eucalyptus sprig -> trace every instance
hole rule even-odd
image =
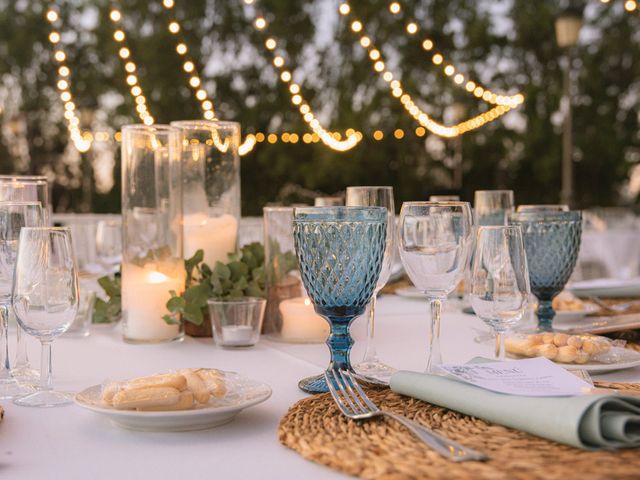
[[[119,271],[112,277],[108,276],[104,276],[98,279],[98,283],[102,288],[108,298],[107,302],[100,298],[96,298],[92,323],[112,323],[118,321],[121,316],[121,279]]]
[[[185,291],[179,296],[176,291],[171,291],[171,297],[167,303],[167,308],[170,313],[162,318],[169,324],[178,324],[181,318],[196,325],[201,325],[207,312],[207,302],[208,298],[230,299],[248,296],[265,297],[264,247],[261,243],[255,242],[245,246],[237,253],[229,254],[229,263],[216,262],[213,268],[203,262],[204,252],[200,249],[190,258],[185,261],[186,277]]]

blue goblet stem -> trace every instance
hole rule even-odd
[[[540,330],[545,331],[552,331],[552,323],[555,316],[555,311],[552,306],[552,298],[539,298],[539,303],[537,312],[538,322],[538,326]]]
[[[328,370],[335,369],[348,370],[352,371],[350,359],[350,352],[354,342],[350,334],[349,328],[351,323],[355,317],[340,317],[330,316],[330,334],[326,342],[330,350],[331,360]]]

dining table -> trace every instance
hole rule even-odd
[[[231,422],[213,429],[187,432],[155,432],[127,430],[112,424],[108,419],[75,405],[42,409],[16,406],[10,401],[0,401],[5,410],[5,418],[0,424],[0,477],[10,479],[90,478],[95,479],[186,479],[209,478],[236,479],[329,479],[348,478],[343,474],[307,460],[279,443],[277,432],[280,420],[294,403],[308,396],[297,387],[298,380],[322,372],[329,363],[329,352],[325,344],[296,344],[279,342],[264,336],[255,347],[226,349],[215,346],[211,338],[185,338],[180,342],[151,345],[134,345],[123,342],[120,326],[116,325],[93,325],[89,336],[82,338],[61,337],[53,343],[54,381],[56,388],[68,391],[77,391],[102,382],[190,367],[207,367],[236,372],[271,385],[273,393],[267,401],[242,412]],[[377,305],[376,339],[380,359],[396,368],[417,371],[425,370],[428,322],[428,305],[425,299],[405,298],[392,294],[381,296]],[[443,359],[447,363],[464,363],[477,356],[492,357],[493,342],[477,342],[477,337],[490,331],[479,318],[462,312],[458,303],[452,301],[444,310],[441,331]],[[351,354],[355,364],[364,354],[366,321],[361,317],[352,325],[352,334],[356,341]],[[640,367],[594,376],[594,379],[618,382],[640,382]],[[29,348],[32,362],[38,363],[37,342],[30,338]]]

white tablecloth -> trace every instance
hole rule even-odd
[[[54,370],[57,386],[70,390],[78,390],[110,378],[123,378],[181,367],[212,367],[234,371],[270,383],[274,395],[266,402],[242,413],[232,423],[208,431],[177,433],[156,433],[128,431],[111,425],[108,420],[75,406],[44,409],[17,407],[7,401],[1,402],[6,410],[5,420],[0,425],[0,477],[10,479],[90,478],[95,479],[192,479],[209,478],[232,479],[319,479],[348,478],[329,469],[309,462],[277,442],[277,425],[291,404],[306,396],[296,388],[300,378],[318,373],[328,365],[328,351],[326,345],[290,345],[263,340],[254,349],[224,350],[213,346],[211,339],[185,339],[183,343],[143,346],[122,343],[119,330],[101,328],[93,329],[90,337],[84,339],[60,338],[54,344]],[[378,328],[379,352],[382,359],[398,368],[422,370],[426,362],[427,304],[422,301],[389,296],[380,299]],[[477,355],[491,356],[493,347],[473,342],[479,330],[487,330],[478,318],[449,310],[444,313],[442,328],[443,355],[446,362],[464,362]],[[640,368],[607,375],[603,377],[616,381],[640,381]],[[356,340],[364,336],[364,322],[358,319],[353,330]],[[356,360],[362,356],[363,342],[358,342],[351,357]],[[31,339],[32,360],[38,360],[37,344]]]

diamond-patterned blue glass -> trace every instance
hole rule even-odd
[[[353,371],[350,362],[350,352],[353,342],[349,332],[350,325],[357,316],[362,315],[373,294],[381,269],[386,244],[387,210],[383,207],[319,207],[313,208],[296,208],[294,214],[294,242],[303,282],[317,313],[323,316],[330,324],[331,332],[327,340],[331,355],[330,369],[336,368]],[[299,387],[309,393],[323,393],[328,391],[324,378],[320,375],[300,381]]]
[[[552,300],[564,287],[572,273],[576,264],[581,241],[582,225],[581,211],[566,211],[562,212],[541,211],[514,213],[510,215],[510,223],[521,227],[530,275],[531,291],[539,300],[537,315],[540,330],[551,330],[555,312],[552,306]]]

